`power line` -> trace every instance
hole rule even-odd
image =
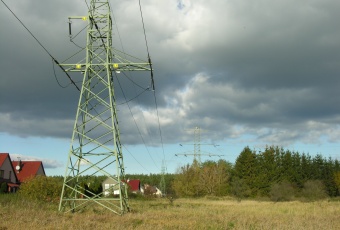
[[[148,59],[151,71],[151,83],[153,90],[155,90],[153,74],[151,58],[149,53],[149,49],[147,40],[145,26],[143,16],[141,4],[140,0],[139,1],[139,5],[141,17],[143,28],[144,35],[146,46],[148,57]]]
[[[123,104],[128,104],[128,107],[130,111],[132,117],[134,121],[140,136],[144,144],[146,149],[150,156],[150,157],[156,166],[157,167],[156,163],[155,162],[151,156],[143,137],[135,120],[131,111],[131,109],[128,103],[129,102],[134,99],[137,98],[143,93],[147,90],[150,90],[150,87],[146,88],[146,89],[135,82],[123,72],[124,76],[130,80],[133,84],[145,90],[139,94],[135,97],[133,99],[127,100],[124,93],[119,81],[117,77],[117,79],[122,92],[126,102],[122,103]],[[144,35],[148,55],[148,59],[150,66],[152,78],[152,82],[151,82],[153,90],[154,90],[154,85],[152,69],[151,58],[150,60],[149,50],[146,37],[145,28],[143,19],[141,5],[139,1],[140,10],[142,19]],[[116,23],[115,23],[117,31],[117,32],[121,46],[123,50],[124,55],[126,55],[119,30],[118,25],[116,21],[116,20],[111,8],[112,16],[113,19]],[[163,145],[162,143],[163,152],[163,156],[165,159]],[[158,122],[159,122],[159,118],[158,117]],[[158,112],[157,115],[158,116]]]
[[[61,67],[59,63],[52,55],[42,44],[30,30],[25,25],[17,16],[9,7],[3,0],[0,1],[5,5],[5,6],[13,15],[20,23],[29,33],[36,41],[45,51],[59,67],[60,67],[70,80],[72,84],[76,87],[79,92],[80,90],[79,88],[71,78],[69,75],[62,66]],[[59,82],[58,83],[59,85]]]
[[[122,103],[116,105],[122,105],[127,103],[137,98],[145,92],[149,90],[149,88],[146,89],[134,97]]]
[[[52,55],[50,53],[42,44],[34,35],[25,25],[17,16],[9,7],[3,0],[1,0],[2,2],[5,6],[13,15],[21,24],[30,34],[36,41],[48,54],[52,59],[54,59]]]
[[[139,5],[141,17],[143,28],[144,35],[147,52],[148,56],[148,60],[150,65],[151,73],[151,83],[153,90],[153,92],[156,110],[157,115],[159,132],[161,140],[162,150],[163,156],[165,160],[165,158],[164,147],[162,135],[160,123],[158,108],[155,91],[155,87],[153,75],[152,65],[150,56],[149,51],[148,43],[147,40],[145,27],[142,10],[141,3],[141,1],[139,0]]]
[[[125,149],[133,158],[144,170],[150,173],[152,173],[142,165],[133,155],[127,148],[125,145],[122,145]]]
[[[124,102],[118,105],[127,104],[132,100],[136,99],[137,98],[146,91],[151,89],[148,86],[146,89],[142,86],[138,84],[134,81],[124,72],[122,72],[125,77],[133,83],[133,88],[136,94],[136,91],[135,86],[137,86],[140,88],[144,89],[144,91],[137,95],[133,98],[127,101],[125,97],[126,102]],[[112,8],[109,9],[111,9],[112,17],[115,23],[115,25],[117,32],[120,44],[121,45],[124,57],[126,58],[127,54],[125,52],[124,46],[122,40],[116,19],[114,14],[112,10]],[[139,133],[147,151],[150,156],[150,157],[157,167],[156,163],[155,162],[151,156],[149,151],[143,138],[140,132]],[[151,139],[149,135],[149,130],[147,126],[147,124],[146,127],[147,134],[149,137]],[[145,123],[146,125],[145,118],[143,112],[142,114],[143,118]],[[121,90],[124,96],[124,93],[122,88],[121,86]],[[133,118],[134,120],[134,118],[130,109],[130,112]],[[138,125],[136,124],[138,131],[139,131]],[[128,104],[129,110],[130,108]],[[152,72],[152,67],[151,70]]]
[[[165,159],[164,147],[162,134],[161,129],[159,115],[157,102],[155,93],[155,89],[153,92],[154,92],[154,97],[156,110],[158,122],[158,127],[160,135],[162,148],[162,151],[164,159]]]
[[[122,72],[125,77],[135,85],[139,87],[140,88],[144,89],[145,90],[150,90],[150,87],[145,88],[131,79],[128,75],[123,72]]]
[[[54,64],[53,60],[52,59],[52,64],[54,76],[58,85],[62,88],[65,88],[69,86],[69,84],[65,86],[62,86],[58,79],[56,75]]]
[[[149,155],[151,159],[155,165],[157,167],[158,167],[155,161],[152,157],[148,149],[144,139],[142,135],[138,125],[133,115],[132,111],[128,102],[126,103],[129,109],[130,113],[132,117],[138,132]],[[122,92],[123,96],[127,102],[127,99],[124,92],[122,87],[117,76],[116,77],[117,81],[120,88]]]

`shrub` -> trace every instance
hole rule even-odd
[[[243,179],[235,178],[234,179],[231,183],[231,189],[230,187],[231,193],[231,194],[238,198],[240,200],[245,198],[249,198],[250,197],[252,192],[248,185],[247,184]]]
[[[323,199],[327,197],[327,195],[324,184],[319,180],[310,180],[306,182],[305,181],[304,186],[301,192],[302,197],[308,200],[313,201]]]
[[[7,193],[8,190],[7,183],[5,182],[1,183],[0,184],[0,193]]]
[[[25,199],[36,200],[40,201],[57,203],[60,197],[60,195],[62,187],[62,182],[57,178],[41,176],[37,176],[21,184],[19,192],[19,195],[25,198]]]
[[[292,185],[292,184],[287,181],[282,181],[284,182],[277,183],[272,185],[271,188],[269,195],[271,200],[276,202],[285,201],[289,201],[293,199],[294,197],[295,191]]]

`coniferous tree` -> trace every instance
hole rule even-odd
[[[293,164],[293,160],[291,152],[287,150],[286,152],[282,151],[281,155],[282,159],[282,176],[280,181],[287,181],[291,182],[293,181],[294,173]]]
[[[303,185],[306,181],[311,179],[312,171],[312,160],[310,155],[303,153],[301,156],[301,170],[302,184],[299,184],[299,186],[301,189]]]
[[[233,174],[234,172],[234,179],[235,185],[243,185],[241,186],[247,189],[247,190],[250,189],[251,196],[255,196],[256,195],[258,191],[257,190],[258,186],[256,186],[256,182],[257,172],[258,171],[256,155],[249,147],[245,147],[244,149],[237,158],[235,164]],[[235,181],[239,182],[241,183],[236,183]]]
[[[271,185],[276,181],[277,173],[276,171],[277,167],[275,160],[275,149],[272,147],[267,147],[264,152],[259,153],[257,156],[257,168],[258,172],[257,173],[256,184],[258,187],[259,195],[268,195],[270,191]]]

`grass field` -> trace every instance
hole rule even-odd
[[[57,212],[57,205],[46,204],[24,201],[14,196],[14,199],[7,195],[0,195],[0,230],[23,229],[340,229],[340,201],[322,201],[305,203],[296,201],[290,202],[275,203],[267,201],[243,201],[239,202],[232,199],[210,199],[206,198],[196,199],[176,199],[171,206],[167,199],[144,200],[130,200],[131,212],[121,216],[106,212],[95,206],[84,212],[72,214],[65,214]]]

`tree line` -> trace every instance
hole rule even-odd
[[[289,151],[279,147],[270,146],[261,152],[257,152],[246,146],[238,156],[234,164],[222,159],[215,161],[206,161],[202,163],[195,160],[190,164],[184,165],[178,168],[175,174],[127,174],[125,179],[140,179],[141,185],[147,184],[161,188],[160,182],[164,179],[166,188],[162,188],[163,195],[174,197],[228,196],[233,196],[240,199],[247,198],[251,198],[268,197],[275,201],[282,201],[296,199],[317,199],[340,196],[340,163],[338,159],[324,158],[320,154],[313,157],[308,154]],[[19,193],[34,198],[42,200],[58,200],[63,182],[63,176],[55,176],[51,177],[38,177],[28,182],[22,184]],[[84,188],[84,193],[95,194],[102,194],[102,183],[106,178],[106,176],[95,176],[85,175],[79,177],[78,184]],[[7,190],[1,188],[0,193]]]
[[[211,195],[218,196],[231,195],[241,198],[269,197],[275,200],[289,200],[295,197],[322,198],[329,196],[334,197],[340,195],[340,163],[338,159],[325,158],[320,155],[313,157],[308,154],[296,152],[292,152],[279,147],[270,146],[261,152],[257,152],[246,146],[237,158],[234,165],[222,159],[216,162],[212,161],[207,161],[200,164],[196,160],[190,165],[185,165],[178,169],[177,174],[172,183],[172,188],[174,193],[179,196],[193,197]]]

